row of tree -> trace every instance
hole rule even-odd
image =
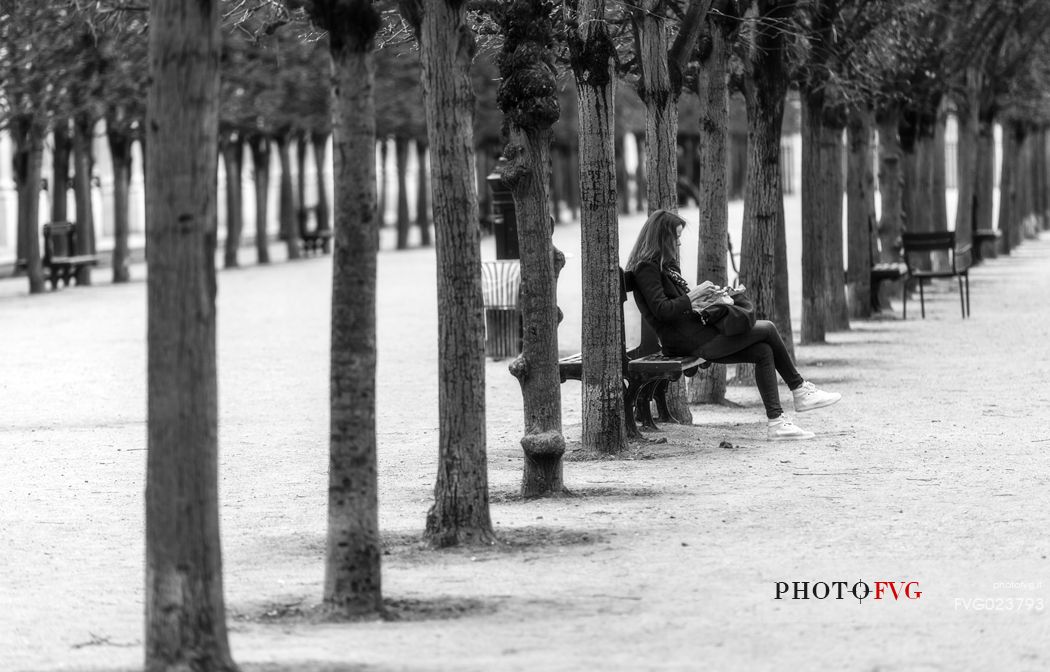
[[[379,225],[374,162],[354,160],[373,153],[377,135],[377,42],[408,38],[418,49],[431,170],[439,311],[439,468],[425,534],[434,546],[493,541],[486,468],[485,384],[472,69],[481,48],[497,54],[508,181],[518,210],[525,350],[512,365],[525,397],[523,494],[534,496],[564,493],[554,290],[560,260],[550,238],[550,146],[561,112],[558,77],[575,80],[583,266],[584,446],[613,455],[623,450],[622,334],[615,309],[619,301],[614,111],[618,80],[630,82],[645,105],[647,207],[676,207],[678,99],[687,86],[698,94],[701,134],[699,276],[725,282],[726,148],[729,91],[742,90],[747,112],[748,152],[741,273],[761,313],[790,335],[779,153],[785,95],[796,86],[803,100],[803,341],[821,341],[828,329],[848,326],[841,233],[843,131],[849,126],[852,171],[848,173],[850,268],[870,268],[873,230],[887,255],[906,220],[909,229],[942,226],[920,206],[944,197],[934,186],[936,137],[944,110],[992,99],[990,122],[1018,120],[1030,165],[1045,165],[1047,145],[1034,140],[1045,126],[1041,96],[1050,11],[1038,0],[688,0],[642,0],[632,5],[580,0],[557,6],[550,0],[468,4],[462,0],[401,0],[396,10],[368,0],[301,0],[237,6],[237,29],[264,36],[301,17],[326,34],[330,70],[329,85],[334,172],[329,501],[324,605],[336,617],[382,610],[376,471],[376,267]],[[220,143],[221,15],[226,4],[216,0],[153,0],[149,14],[149,92],[145,115],[148,277],[147,670],[235,670],[226,640],[218,530],[215,328],[215,174]],[[875,224],[870,156],[879,126],[883,218]],[[1045,213],[1045,174],[1030,190],[1033,212]],[[123,31],[143,20],[127,8],[114,12]],[[708,378],[708,400],[719,398],[725,372]],[[967,218],[955,228],[964,242],[974,227]],[[959,175],[984,195],[973,170]],[[75,14],[76,2],[44,3]],[[88,24],[105,27],[113,18],[105,14]],[[853,247],[869,250],[855,267]],[[4,3],[4,12],[16,12],[26,3]]]

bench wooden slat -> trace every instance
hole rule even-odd
[[[656,373],[680,373],[691,368],[699,367],[707,361],[700,357],[673,357],[660,354],[655,354],[630,360],[628,369]]]

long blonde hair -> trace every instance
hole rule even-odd
[[[634,272],[639,264],[645,262],[655,263],[663,270],[669,265],[677,268],[679,262],[677,240],[677,228],[686,226],[686,221],[678,215],[668,210],[662,209],[652,213],[643,226],[626,264],[626,271]]]

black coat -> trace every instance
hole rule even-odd
[[[635,301],[643,317],[658,335],[665,354],[679,356],[695,355],[701,346],[720,333],[713,327],[702,325],[698,315],[694,312],[686,289],[676,283],[653,262],[641,262],[634,270],[631,282]]]

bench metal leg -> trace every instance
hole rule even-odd
[[[925,318],[924,299],[924,281],[920,277],[919,284],[920,294],[921,312],[921,316],[923,320]]]
[[[906,320],[907,316],[907,303],[908,283],[909,282],[905,281],[901,283],[902,289],[902,319]]]
[[[634,413],[642,386],[642,381],[635,379],[630,379],[625,392],[624,407],[624,413],[627,438],[631,439],[641,439],[641,434],[634,419]]]
[[[653,431],[658,431],[659,429],[652,415],[652,401],[656,390],[663,381],[659,379],[655,380],[649,380],[642,384],[636,405],[639,416],[643,427],[648,430]]]
[[[666,395],[668,387],[671,381],[664,379],[655,387],[654,394],[654,399],[657,405],[658,419],[662,422],[677,422],[677,420],[671,412],[667,404]]]
[[[963,275],[965,287],[966,297],[966,317],[970,317],[970,293],[968,279],[968,273]]]

